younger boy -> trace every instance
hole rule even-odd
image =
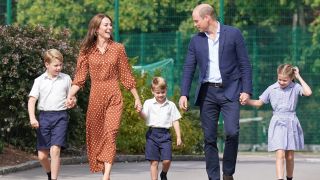
[[[66,99],[72,82],[70,76],[61,72],[63,64],[63,56],[57,49],[50,49],[45,52],[44,57],[44,63],[47,71],[37,78],[35,80],[31,91],[29,95],[28,110],[31,126],[37,130],[37,142],[38,158],[42,166],[47,173],[48,177],[48,180],[56,180],[58,176],[60,165],[60,153],[61,147],[65,147],[66,143],[66,133],[68,122],[68,115],[66,109],[74,106],[74,103],[66,106]],[[36,119],[35,112],[35,104],[38,99],[37,109],[40,111],[38,120]],[[51,163],[49,159],[49,154],[50,152]]]
[[[167,180],[167,176],[166,176],[170,166],[172,157],[172,142],[170,133],[169,129],[173,126],[174,127],[177,139],[177,145],[179,146],[182,144],[180,132],[179,121],[178,121],[181,117],[180,113],[174,103],[170,101],[166,98],[167,89],[167,85],[165,81],[162,77],[155,77],[152,81],[152,88],[151,88],[154,98],[146,100],[140,113],[140,116],[146,120],[146,125],[150,127],[146,134],[146,138],[145,155],[146,159],[150,161],[151,179],[156,180],[158,179],[158,166],[160,159],[162,162],[162,171],[160,175],[161,180]]]

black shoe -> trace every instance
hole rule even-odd
[[[234,176],[223,175],[223,180],[234,180],[233,177]]]
[[[166,175],[167,173],[162,171],[160,174],[160,176],[161,180],[167,180],[167,176]]]
[[[51,172],[47,172],[48,180],[51,180]]]

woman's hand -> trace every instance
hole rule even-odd
[[[77,100],[75,96],[70,96],[72,97],[68,97],[65,104],[68,109],[73,108],[76,104]]]
[[[141,102],[139,98],[138,98],[136,99],[135,100],[135,105],[134,106],[136,110],[136,112],[140,113],[142,110],[142,106]]]

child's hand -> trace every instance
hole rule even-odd
[[[35,119],[30,119],[30,124],[32,128],[39,128],[39,122],[34,118]]]
[[[136,112],[140,113],[142,110],[142,105],[140,99],[135,99],[135,106],[134,106],[136,110]]]
[[[73,108],[76,104],[77,100],[75,96],[71,97],[68,97],[66,103],[65,104],[68,109]]]
[[[183,144],[181,138],[177,138],[177,146],[181,146]]]
[[[296,78],[300,75],[299,73],[299,69],[296,65],[294,68],[293,66],[293,70]]]

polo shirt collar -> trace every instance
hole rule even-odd
[[[289,88],[293,88],[294,86],[294,82],[291,82],[285,89]],[[274,89],[275,88],[280,88],[280,84],[277,82],[276,81]]]
[[[52,78],[49,78],[49,75],[47,71],[44,73],[44,78],[50,79]],[[59,78],[61,77],[61,73],[60,73],[54,78],[52,79]]]
[[[161,104],[157,102],[155,97],[152,98],[152,103],[155,104]],[[166,98],[165,102],[160,105],[164,105],[168,103],[169,103],[168,99]]]

